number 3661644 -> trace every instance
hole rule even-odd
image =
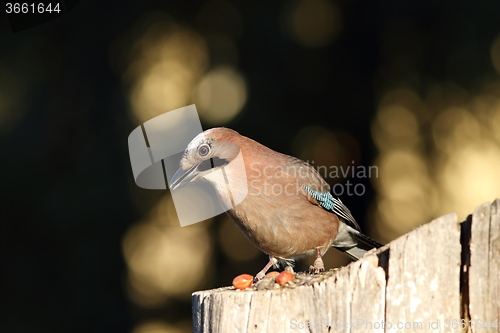
[[[60,13],[61,10],[58,2],[52,3],[47,3],[6,3],[6,13],[9,14],[13,13],[14,14],[26,14],[30,13],[32,14],[41,13],[39,14],[46,13]]]

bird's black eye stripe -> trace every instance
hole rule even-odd
[[[200,163],[197,169],[200,172],[208,170],[216,167],[220,167],[228,164],[229,162],[228,160],[215,157],[206,160]]]
[[[201,145],[198,149],[198,152],[200,156],[207,156],[210,151],[210,146],[206,144]]]

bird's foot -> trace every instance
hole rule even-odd
[[[312,274],[318,274],[325,271],[325,269],[323,261],[321,257],[317,257],[313,264],[313,265],[310,266],[309,271]]]
[[[263,279],[264,278],[266,273],[261,270],[259,273],[257,273],[254,279],[254,282],[257,282]]]
[[[270,258],[269,262],[266,265],[256,276],[254,280],[256,282],[262,280],[267,272],[272,266],[278,262],[278,261],[275,257],[271,256],[268,258]]]

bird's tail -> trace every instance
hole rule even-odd
[[[343,225],[336,240],[332,246],[348,255],[350,257],[355,260],[362,258],[368,251],[373,249],[382,247],[383,245],[379,243],[357,230],[353,228],[342,223]]]

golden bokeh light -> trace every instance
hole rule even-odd
[[[381,193],[378,204],[378,211],[384,222],[385,226],[398,234],[404,233],[419,225],[423,219],[429,218],[432,207],[429,202],[431,197],[432,188],[428,182],[428,170],[421,156],[410,150],[392,150],[381,155],[375,164],[379,165],[379,177],[373,179],[374,185],[378,192]],[[421,210],[421,206],[426,206],[428,210]]]
[[[376,232],[380,234],[385,238],[395,238],[410,231],[420,224],[422,224],[422,215],[421,213],[422,207],[419,203],[415,203],[410,201],[393,201],[389,199],[380,198],[377,203],[377,212],[375,228]]]
[[[500,72],[500,34],[493,42],[491,48],[491,53],[490,51],[491,56],[491,60],[494,67],[499,74]]]
[[[380,109],[377,115],[379,123],[383,130],[388,134],[395,138],[413,137],[417,135],[418,128],[418,124],[416,118],[411,111],[404,107],[400,105],[394,105],[386,107]]]
[[[453,107],[445,110],[438,115],[435,120],[432,128],[434,141],[437,147],[450,154],[453,154],[469,143],[474,142],[479,140],[481,135],[481,129],[479,124],[475,117],[465,109],[461,108]]]
[[[301,45],[307,47],[319,47],[324,46],[332,42],[339,32],[341,27],[341,17],[340,12],[336,5],[332,2],[327,0],[297,0],[283,14],[283,19],[284,29],[289,32],[296,41]]]
[[[469,112],[482,124],[486,125],[492,129],[496,126],[494,119],[497,116],[500,109],[500,100],[496,95],[495,90],[500,92],[500,84],[497,88],[493,85],[490,86],[491,92],[484,92],[474,96],[470,104]]]
[[[380,183],[379,188],[390,197],[395,199],[399,196],[397,191],[393,190],[396,184],[396,189],[401,183],[402,180],[404,185],[409,183],[420,184],[428,177],[427,167],[422,158],[422,157],[410,151],[399,150],[395,150],[380,156],[380,160],[377,164],[379,165],[379,180],[383,179],[383,183]],[[411,192],[416,193],[413,189]]]
[[[372,134],[379,150],[379,155],[376,162],[380,169],[380,177],[373,180],[375,188],[379,194],[374,205],[375,229],[388,240],[409,231],[419,224],[425,223],[436,217],[453,212],[458,213],[459,219],[464,220],[474,208],[482,203],[500,197],[500,131],[500,85],[496,83],[487,83],[479,93],[472,95],[455,85],[435,85],[424,98],[420,99],[417,93],[406,88],[389,91],[381,99],[376,118],[372,124]]]
[[[390,150],[397,147],[416,148],[417,145],[421,143],[419,132],[420,125],[414,113],[404,106],[396,104],[384,106],[379,108],[376,120],[372,125],[372,134],[375,142],[380,150]]]
[[[208,265],[212,251],[212,246],[207,229],[207,222],[200,223],[185,227],[179,227],[174,208],[170,194],[164,196],[152,210],[149,218],[134,225],[127,231],[123,241],[123,251],[129,270],[128,276],[129,294],[133,302],[144,307],[154,307],[164,304],[171,297],[189,298],[190,294],[208,273]]]
[[[476,142],[457,148],[445,163],[441,164],[438,173],[438,183],[441,189],[442,204],[439,208],[439,214],[443,214],[450,211],[456,211],[462,218],[471,213],[471,209],[483,202],[491,201],[496,198],[500,197],[500,145],[487,141],[476,141]]]
[[[498,143],[500,143],[500,99],[497,104],[497,108],[496,112],[492,115],[491,120],[489,123],[490,127],[491,127],[491,131],[493,134]]]
[[[182,325],[173,325],[161,320],[151,320],[138,324],[132,331],[132,333],[187,333],[192,331],[186,324]]]
[[[418,116],[417,123],[425,113],[423,102],[419,96],[416,92],[410,89],[406,88],[400,88],[398,89],[391,90],[382,96],[379,105],[379,110],[383,110],[384,108],[389,107],[399,106]]]
[[[192,91],[204,72],[208,62],[208,53],[206,45],[202,37],[165,19],[158,22],[158,18],[154,16],[154,20],[134,43],[131,52],[134,56],[124,75],[124,79],[131,83],[130,100],[133,113],[139,122],[144,122],[166,112],[191,104]]]
[[[220,227],[219,231],[219,235],[218,239],[222,249],[227,256],[237,261],[245,261],[253,259],[257,257],[261,252],[252,244],[250,242],[237,227],[231,219],[226,215]]]
[[[247,98],[247,90],[245,81],[242,75],[232,67],[228,66],[222,66],[213,69],[204,76],[197,87],[194,93],[194,99],[201,119],[210,124],[217,125],[225,124],[235,117],[242,110]]]

